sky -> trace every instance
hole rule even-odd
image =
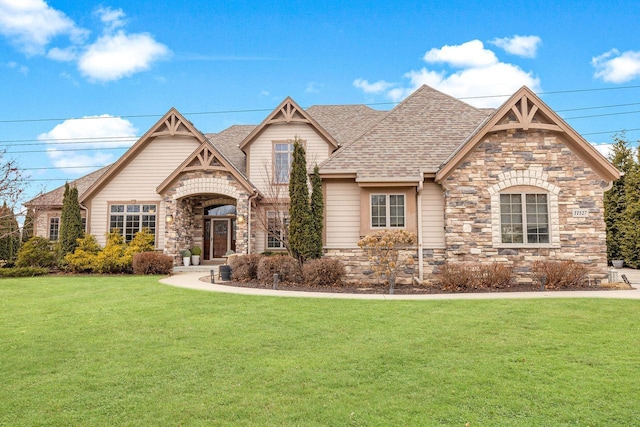
[[[570,125],[606,155],[614,134],[624,131],[632,143],[640,139],[640,4],[637,0],[525,2],[479,1],[227,1],[193,0],[186,2],[159,0],[148,1],[0,0],[0,150],[4,150],[3,161],[15,160],[25,175],[25,199],[56,187],[114,161],[173,106],[203,132],[218,132],[234,124],[258,124],[288,95],[303,107],[320,104],[367,104],[376,109],[390,109],[423,83],[479,107],[497,107],[524,84],[532,89]]]

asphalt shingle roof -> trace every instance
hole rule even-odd
[[[226,159],[230,161],[236,168],[240,172],[246,177],[246,155],[238,146],[255,127],[255,125],[235,125],[226,129],[219,133],[215,134],[204,134],[214,146],[219,149]]]
[[[306,112],[341,145],[351,142],[388,113],[388,111],[375,110],[365,105],[317,105],[309,107]]]
[[[491,111],[487,109],[478,109],[427,86],[423,86],[387,114],[360,137],[340,149],[321,166],[321,173],[334,172],[356,172],[359,180],[421,180],[423,172],[435,172],[449,156],[487,117]]]
[[[49,192],[43,194],[31,200],[24,205],[28,206],[55,207],[62,206],[65,186],[63,185]],[[79,197],[81,197],[83,193],[107,171],[111,165],[108,165],[98,170],[88,174],[68,183],[70,187],[75,187],[78,189]]]

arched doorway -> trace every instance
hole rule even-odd
[[[203,261],[209,261],[223,257],[230,251],[236,252],[236,217],[237,213],[235,205],[227,204],[215,204],[204,207],[203,242]]]

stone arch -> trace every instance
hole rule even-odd
[[[176,188],[176,193],[172,196],[175,201],[192,195],[209,193],[226,195],[234,199],[239,199],[239,192],[234,186],[230,184],[228,180],[212,177],[205,178],[194,178],[183,181],[180,186]]]

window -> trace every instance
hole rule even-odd
[[[405,227],[405,196],[402,194],[371,194],[371,228],[398,228]]]
[[[501,232],[501,243],[530,244],[550,244],[549,225],[548,202],[547,194],[530,194],[523,193],[519,194],[500,194]]]
[[[289,222],[288,214],[284,212],[269,211],[267,214],[267,249],[285,249],[284,241],[286,238],[286,234],[288,230]]]
[[[274,183],[279,184],[288,184],[289,181],[290,171],[293,155],[293,149],[294,145],[293,142],[280,142],[274,144]]]
[[[57,241],[59,238],[59,234],[60,218],[58,217],[52,217],[51,219],[50,217],[49,230],[49,240],[53,241]]]
[[[110,210],[110,219],[109,230],[112,232],[116,230],[123,234],[126,242],[130,242],[133,238],[135,234],[143,229],[147,229],[151,234],[155,236],[156,228],[156,205],[142,204],[120,204],[118,205],[111,205]]]

